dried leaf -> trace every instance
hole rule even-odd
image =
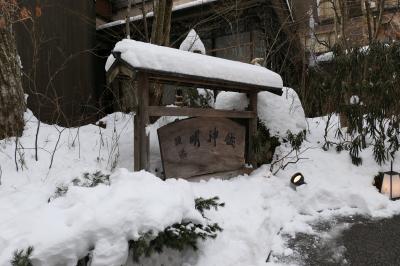
[[[22,19],[22,20],[31,18],[31,13],[26,7],[22,7],[20,11],[20,19]]]
[[[41,17],[42,13],[42,10],[40,6],[38,5],[36,5],[35,10],[35,16],[37,17]]]

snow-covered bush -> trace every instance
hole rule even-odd
[[[217,233],[222,231],[222,228],[216,223],[210,223],[209,219],[205,217],[204,212],[213,208],[216,210],[220,207],[222,207],[226,204],[219,202],[219,197],[212,197],[214,198],[207,199],[199,198],[195,199],[195,207],[207,221],[207,223],[203,224],[188,222],[177,223],[167,227],[165,230],[155,235],[152,231],[147,232],[138,239],[129,242],[131,252],[134,262],[138,262],[142,256],[150,257],[155,252],[162,253],[165,248],[181,251],[187,248],[191,248],[194,250],[198,250],[198,241],[217,237]]]
[[[260,120],[270,132],[271,136],[275,136],[279,138],[284,138],[287,136],[287,132],[290,131],[294,134],[301,132],[307,128],[304,110],[297,94],[292,88],[283,88],[283,95],[279,96],[268,92],[260,92],[258,95],[258,115]],[[247,108],[249,103],[246,94],[242,93],[228,92],[220,92],[217,96],[215,106],[216,109],[244,111]]]
[[[282,142],[289,141],[290,134],[294,135],[303,134],[307,126],[304,111],[297,93],[292,88],[284,88],[282,97],[268,92],[260,92],[258,95],[258,130],[254,139],[253,148],[256,154],[256,160],[258,164],[270,163],[276,147]],[[216,109],[244,111],[248,106],[249,102],[248,98],[245,93],[227,92],[220,92],[217,97],[215,105]]]
[[[14,266],[32,266],[31,259],[32,254],[34,250],[35,249],[31,246],[30,246],[25,250],[23,249],[15,251],[13,257],[11,261],[11,265]]]
[[[94,187],[100,184],[110,185],[110,174],[105,174],[100,171],[96,171],[96,172],[92,174],[87,172],[82,175],[82,177],[76,178],[72,180],[72,184],[75,186],[84,187]],[[69,186],[65,184],[61,184],[63,185],[57,186],[55,193],[49,198],[48,203],[56,198],[63,196],[68,192]]]

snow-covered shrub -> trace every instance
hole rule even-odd
[[[283,94],[280,96],[267,92],[260,92],[258,95],[258,105],[257,109],[259,118],[258,123],[258,129],[254,139],[253,148],[255,152],[256,161],[259,165],[271,162],[275,149],[282,142],[288,141],[290,137],[287,132],[296,135],[304,132],[307,126],[304,111],[297,93],[292,88],[283,88]],[[244,111],[248,107],[249,103],[248,97],[244,93],[228,92],[220,92],[217,97],[215,105],[216,109]]]
[[[30,246],[25,250],[23,249],[15,251],[13,257],[11,261],[11,265],[14,266],[32,266],[31,259],[32,254],[34,250],[35,249],[31,246]]]
[[[63,185],[58,186],[56,187],[56,191],[54,193],[48,200],[48,202],[50,202],[55,199],[63,196],[68,192],[68,186],[63,184]]]
[[[94,173],[93,174],[85,172],[81,178],[76,178],[72,181],[75,186],[88,187],[94,187],[100,184],[110,185],[110,174],[105,174],[100,171],[98,171]]]
[[[292,88],[283,88],[283,92],[282,97],[268,92],[260,92],[258,95],[258,103],[257,110],[260,121],[269,131],[271,135],[280,138],[285,138],[287,135],[287,131],[290,130],[294,135],[306,129],[307,127],[304,110],[297,94]],[[215,106],[216,109],[231,110],[243,111],[248,107],[249,103],[247,96],[243,93],[229,92],[220,92],[217,96]]]
[[[281,145],[279,138],[271,135],[269,131],[262,122],[258,121],[257,132],[253,139],[253,150],[255,154],[255,159],[258,165],[266,164],[267,163],[271,163],[276,147]]]
[[[110,176],[109,174],[105,174],[100,171],[98,171],[92,174],[87,172],[82,175],[82,177],[76,178],[72,180],[72,184],[75,186],[84,187],[94,187],[100,184],[110,185]],[[65,195],[68,191],[69,186],[64,184],[60,185],[56,189],[55,193],[49,198],[48,202],[49,202],[57,198]]]
[[[200,197],[195,199],[195,208],[201,213],[203,217],[205,217],[205,213],[204,215],[205,210],[209,210],[212,208],[216,210],[220,207],[224,207],[225,205],[225,203],[220,203],[219,201],[219,197],[215,197],[208,199],[204,199]]]
[[[151,231],[144,233],[139,239],[129,242],[129,246],[134,262],[139,262],[140,258],[144,256],[147,257],[151,256],[154,252],[161,253],[167,248],[179,251],[182,251],[187,248],[191,248],[194,250],[198,250],[198,241],[207,239],[208,238],[216,238],[218,233],[222,231],[222,228],[216,223],[207,222],[206,224],[202,224],[190,222],[180,222],[167,227],[156,235]],[[195,207],[208,222],[209,220],[204,214],[205,210],[209,210],[213,207],[216,211],[220,207],[226,206],[224,203],[220,203],[218,197],[212,197],[214,198],[207,199],[199,198],[195,199]]]
[[[272,161],[270,166],[270,170],[273,174],[277,174],[280,170],[284,170],[288,165],[297,163],[299,160],[304,159],[299,156],[307,150],[305,149],[301,150],[303,143],[306,139],[307,134],[306,130],[300,132],[296,134],[294,134],[288,129],[287,136],[283,141],[286,145],[287,152],[283,154],[275,154],[274,160]]]
[[[210,108],[214,107],[214,95],[213,91],[206,89],[199,88],[195,89],[196,88],[183,88],[182,91],[185,105],[192,107]]]
[[[299,132],[298,134],[294,134],[290,131],[287,132],[288,140],[293,150],[298,152],[300,149],[303,143],[306,138],[306,131]]]

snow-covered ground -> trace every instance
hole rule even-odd
[[[18,149],[15,154],[15,139],[0,141],[0,266],[9,265],[14,250],[34,246],[33,265],[75,265],[78,258],[85,256],[89,249],[94,248],[94,259],[92,265],[110,266],[123,264],[127,258],[127,241],[138,237],[140,233],[150,230],[158,231],[173,223],[185,220],[205,222],[194,208],[194,199],[200,196],[205,198],[217,196],[227,205],[217,211],[207,211],[207,217],[216,222],[225,230],[216,238],[200,243],[198,251],[172,256],[176,261],[168,261],[163,265],[195,265],[199,266],[224,265],[263,265],[272,250],[269,265],[280,265],[278,257],[293,254],[281,236],[298,232],[314,233],[310,224],[318,219],[326,219],[338,215],[362,214],[377,217],[387,217],[400,212],[400,201],[393,202],[377,192],[372,185],[373,176],[380,170],[387,170],[389,166],[380,167],[373,161],[372,151],[367,149],[362,155],[364,164],[360,167],[353,166],[347,152],[326,151],[321,150],[325,118],[307,119],[309,133],[302,149],[301,160],[296,164],[290,164],[274,176],[269,171],[269,165],[262,166],[249,176],[239,176],[230,180],[220,180],[212,179],[206,182],[193,183],[182,180],[161,181],[154,174],[143,172],[131,172],[133,164],[133,141],[132,116],[119,113],[112,114],[102,120],[107,124],[106,129],[93,125],[68,129],[42,124],[39,132],[38,147],[39,160],[35,162],[34,147],[37,121],[29,110],[26,114],[27,125],[24,134],[19,140]],[[87,172],[93,173],[99,170],[110,175],[110,185],[100,185],[91,188],[72,186],[71,181]],[[304,174],[307,184],[294,190],[288,185],[291,175],[299,171]],[[58,187],[69,184],[69,190],[65,195],[48,202]],[[285,143],[276,151],[276,156],[283,156],[291,149]],[[156,154],[156,138],[152,135],[152,151]],[[162,118],[161,125],[173,119]],[[156,265],[154,260],[149,260],[147,265]],[[49,170],[52,154],[55,160]],[[61,137],[55,150],[60,131]],[[154,134],[156,126],[149,131]],[[398,159],[394,165],[399,167]]]

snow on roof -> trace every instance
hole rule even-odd
[[[214,2],[218,0],[195,0],[193,1],[173,6],[172,11],[176,11],[201,5]],[[100,30],[124,24],[127,22],[124,18],[123,20],[119,20],[104,24],[97,27],[97,30]],[[129,18],[130,23],[131,22],[136,21],[143,19],[143,15],[137,15]],[[146,14],[146,18],[149,18],[154,16],[154,12],[149,12]]]
[[[188,34],[184,41],[181,44],[179,49],[181,50],[193,52],[200,51],[202,55],[203,54],[206,54],[206,50],[204,45],[199,36],[193,28]]]
[[[180,50],[151,44],[132,40],[125,39],[117,43],[114,49],[115,52],[121,52],[121,59],[125,61],[134,68],[141,69],[164,72],[170,72],[185,75],[208,78],[240,83],[257,86],[279,88],[283,88],[283,82],[280,75],[263,67],[209,56]],[[108,71],[115,61],[114,55],[110,55],[107,61],[105,69]]]

